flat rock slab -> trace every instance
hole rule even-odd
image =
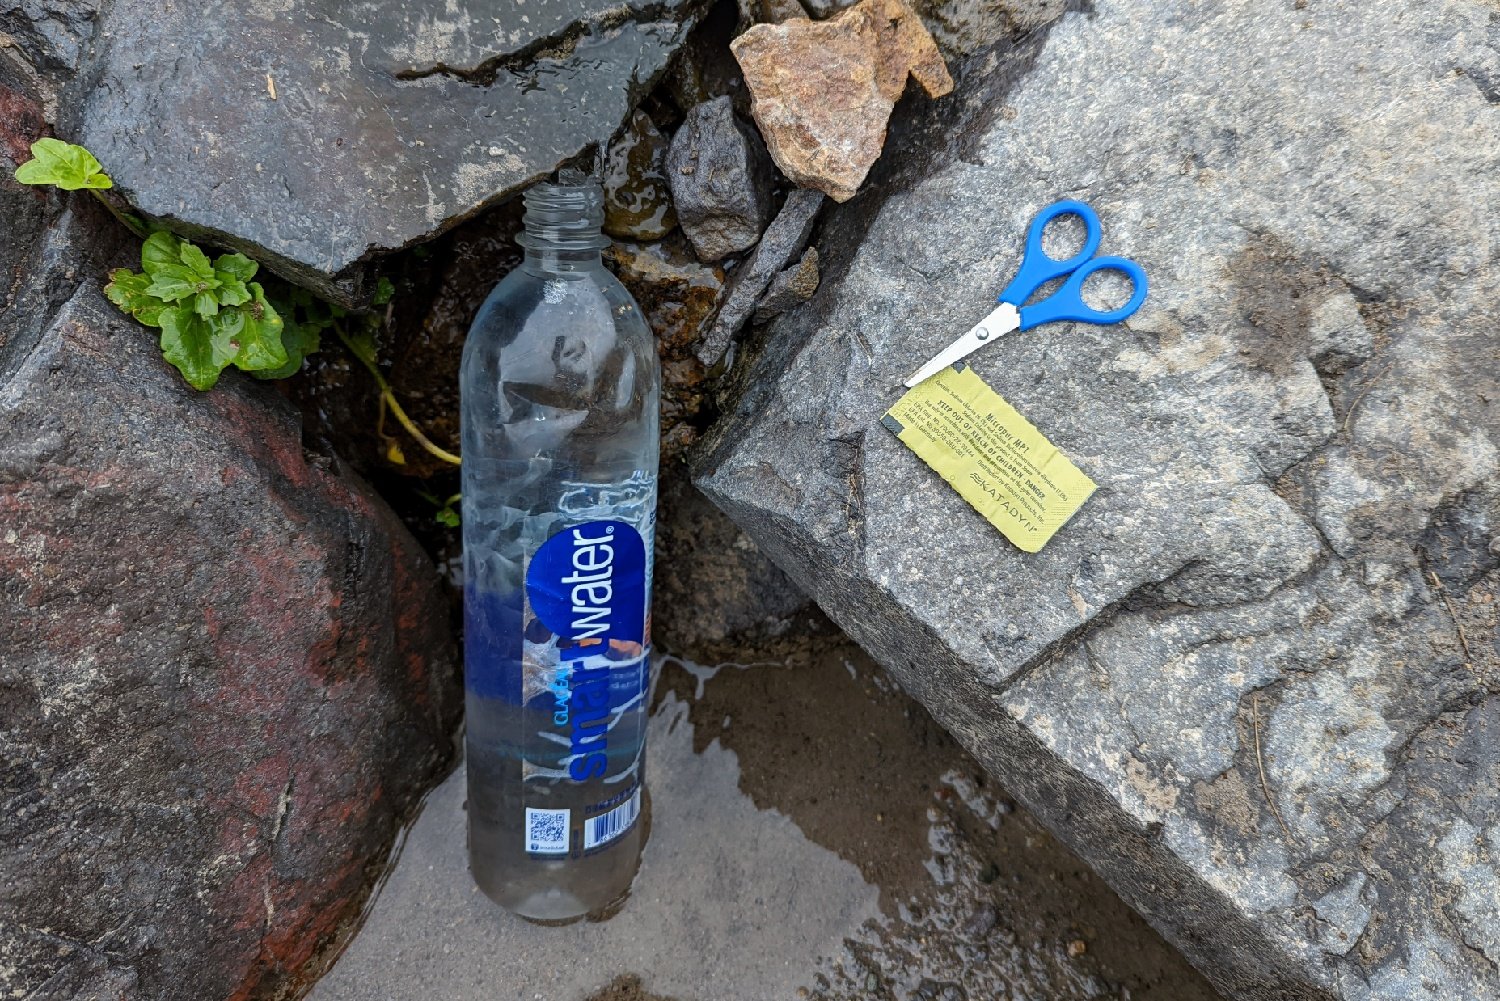
[[[1100,1],[1013,48],[978,53],[958,69],[958,93],[897,123],[874,197],[835,212],[820,243],[830,274],[812,303],[778,321],[740,400],[700,450],[696,482],[980,759],[1228,993],[1241,998],[1500,998],[1500,666],[1497,662],[1497,319],[1500,158],[1493,6],[1469,1],[1288,4]],[[1138,259],[1152,276],[1151,300],[1123,326],[1055,325],[1009,336],[972,356],[974,368],[1101,485],[1076,518],[1038,555],[1019,553],[877,422],[910,371],[987,312],[1015,268],[1031,215],[1061,197],[1086,199],[1104,217],[1104,251]]]
[[[194,4],[125,0],[106,11],[96,33],[79,139],[101,158],[123,194],[142,211],[186,233],[243,249],[289,277],[348,303],[370,293],[362,261],[426,238],[535,181],[591,144],[605,144],[686,36],[700,0],[531,0],[458,0],[447,5],[316,2],[278,5],[231,0],[206,13]]]

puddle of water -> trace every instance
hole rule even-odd
[[[963,750],[846,639],[812,637],[786,661],[705,667],[667,656],[660,660],[647,762],[653,824],[639,875],[626,905],[610,920],[551,929],[531,925],[494,907],[472,885],[465,866],[462,770],[437,789],[406,839],[404,851],[346,953],[310,995],[312,1001],[363,1001],[378,997],[439,997],[452,1001],[747,1001],[771,998],[912,1001],[1131,999],[1135,1001],[1211,1001],[1217,996],[1192,969],[1034,820],[1011,804]]]
[[[656,689],[688,704],[696,748],[721,745],[738,756],[741,788],[759,808],[786,814],[810,839],[855,865],[880,894],[881,916],[847,932],[843,946],[809,970],[799,997],[830,1000],[944,1001],[1130,999],[1134,1001],[1213,1001],[1218,997],[1200,975],[1031,816],[1014,805],[967,753],[853,644],[842,638],[810,639],[793,666],[770,666],[714,671],[667,661]]]
[[[371,998],[438,997],[448,1000],[574,1001],[606,987],[622,973],[639,972],[649,991],[689,999],[790,997],[822,956],[841,949],[842,936],[875,915],[877,891],[865,882],[857,868],[810,841],[780,812],[760,809],[740,790],[736,756],[713,741],[696,753],[687,704],[670,693],[661,699],[651,720],[648,782],[652,798],[652,832],[632,894],[618,914],[606,922],[548,928],[531,925],[495,907],[473,887],[465,862],[462,768],[434,793],[406,840],[405,848],[358,935],[309,997],[314,1001],[367,1001]]]

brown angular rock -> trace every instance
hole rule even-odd
[[[954,85],[935,42],[915,13],[900,0],[866,0],[826,21],[795,20],[752,27],[730,45],[742,69],[752,97],[752,114],[779,169],[798,185],[821,190],[840,203],[853,196],[883,148],[888,118],[910,75],[934,98],[948,93]]]
[[[706,414],[705,367],[693,353],[702,331],[714,318],[724,292],[724,272],[719,267],[699,265],[683,242],[678,239],[643,245],[618,241],[605,251],[605,261],[638,302],[656,337],[662,368],[661,422],[663,463],[672,460],[697,439]]]
[[[808,247],[798,262],[777,275],[756,307],[753,317],[754,322],[762,323],[810,299],[817,289],[820,281],[818,250],[814,247]]]

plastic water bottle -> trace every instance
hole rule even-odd
[[[602,195],[596,183],[581,179],[537,186],[525,195],[524,262],[493,289],[471,327],[462,362],[462,500],[465,579],[466,747],[470,866],[480,888],[500,905],[536,921],[566,921],[607,907],[627,894],[643,849],[643,760],[649,663],[649,611],[659,440],[659,366],[653,337],[631,295],[602,265]]]

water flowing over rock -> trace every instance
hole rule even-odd
[[[603,229],[609,235],[624,239],[655,240],[663,237],[677,226],[665,164],[669,144],[649,115],[637,109],[632,115],[625,129],[610,147],[603,177],[605,219]]]
[[[452,632],[431,563],[384,504],[332,459],[305,452],[295,412],[272,388],[231,372],[212,393],[196,393],[163,361],[153,335],[105,301],[97,252],[125,232],[86,200],[47,235],[22,288],[0,317],[0,778],[0,995],[46,1001],[130,997],[175,1001],[282,996],[311,974],[355,918],[401,820],[446,764],[460,702]]]
[[[144,213],[188,234],[245,250],[284,275],[349,304],[368,298],[370,259],[426,239],[551,172],[587,147],[605,145],[686,36],[702,5],[701,0],[595,0],[517,4],[504,0],[457,0],[448,4],[350,4],[320,0],[279,9],[243,0],[217,4],[209,17],[192,4],[165,5],[126,0],[109,6],[96,31],[79,129],[66,137],[89,145],[114,178],[117,189]]]
[[[934,98],[949,93],[953,83],[933,39],[916,14],[900,0],[866,0],[827,21],[789,20],[780,24],[756,24],[730,46],[743,71],[752,97],[752,112],[776,164],[787,177],[801,186],[819,189],[840,203],[852,198],[885,144],[887,120],[910,75]]]
[[[873,652],[932,713],[1223,989],[1236,998],[1499,998],[1500,720],[1497,363],[1500,219],[1500,124],[1494,109],[1493,5],[1468,1],[1290,4],[1099,1],[1014,44],[1003,42],[963,63],[954,97],[899,117],[872,196],[833,212],[819,241],[827,276],[813,302],[783,318],[698,458],[697,482],[843,627]],[[1053,325],[1011,335],[971,356],[974,369],[1097,480],[1101,489],[1040,554],[1019,553],[878,423],[908,373],[986,313],[1015,268],[1032,214],[1062,196],[1087,199],[1104,217],[1104,250],[1140,260],[1152,278],[1151,300],[1123,326]]]

